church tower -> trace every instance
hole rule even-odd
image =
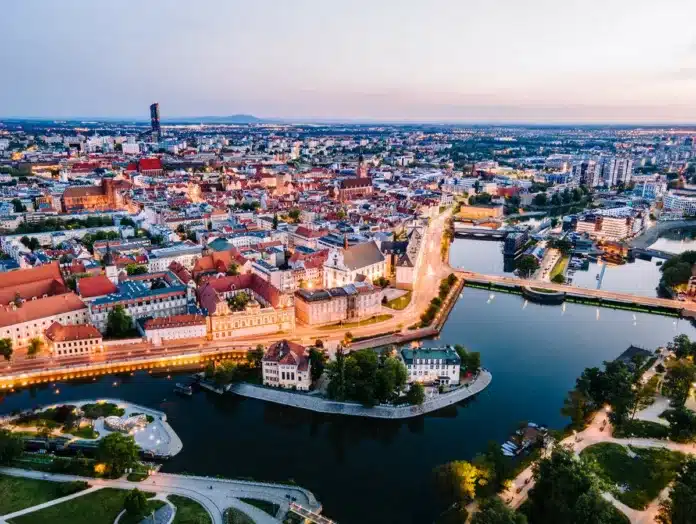
[[[366,178],[367,176],[367,170],[364,164],[364,158],[362,153],[360,153],[358,161],[357,173],[357,177],[360,178]]]
[[[109,243],[107,242],[106,250],[105,254],[103,258],[103,262],[105,267],[105,273],[107,278],[115,285],[119,285],[118,273],[118,269],[113,260],[113,255]]]

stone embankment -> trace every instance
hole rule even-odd
[[[482,369],[471,383],[463,385],[452,391],[427,398],[421,405],[411,406],[402,406],[380,405],[372,407],[366,407],[358,403],[332,401],[305,393],[293,392],[285,390],[248,384],[238,384],[230,388],[231,392],[242,396],[322,413],[386,419],[402,419],[414,417],[438,410],[476,395],[488,386],[492,379],[491,372]]]

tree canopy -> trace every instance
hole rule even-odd
[[[107,320],[107,328],[106,333],[108,337],[119,338],[125,336],[131,331],[133,326],[132,319],[125,309],[122,305],[117,305],[108,313]]]
[[[137,464],[138,460],[138,448],[133,437],[114,432],[99,440],[97,451],[97,458],[106,465],[107,470],[112,478],[118,477],[124,474],[127,468],[131,468]]]

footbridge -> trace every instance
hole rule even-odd
[[[467,285],[481,286],[492,289],[509,290],[531,290],[536,298],[542,297],[547,293],[551,303],[557,302],[557,299],[597,304],[603,306],[642,310],[655,313],[678,315],[683,317],[696,318],[696,303],[676,300],[643,296],[597,289],[589,289],[537,280],[515,278],[502,276],[491,275],[459,270],[456,274],[461,277]]]
[[[470,237],[486,239],[505,239],[512,230],[504,229],[495,229],[472,227],[457,226],[456,223],[454,231],[456,237]]]
[[[312,511],[296,503],[293,502],[290,504],[289,511],[301,517],[306,521],[311,522],[317,524],[336,524],[335,522],[320,514],[314,511]]]

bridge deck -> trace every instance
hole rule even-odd
[[[562,292],[569,296],[584,298],[596,298],[612,302],[669,309],[681,312],[696,313],[696,304],[676,300],[642,296],[627,293],[615,292],[599,289],[589,289],[543,281],[498,276],[458,270],[457,274],[467,281],[485,284],[491,283],[508,287],[533,287]]]

